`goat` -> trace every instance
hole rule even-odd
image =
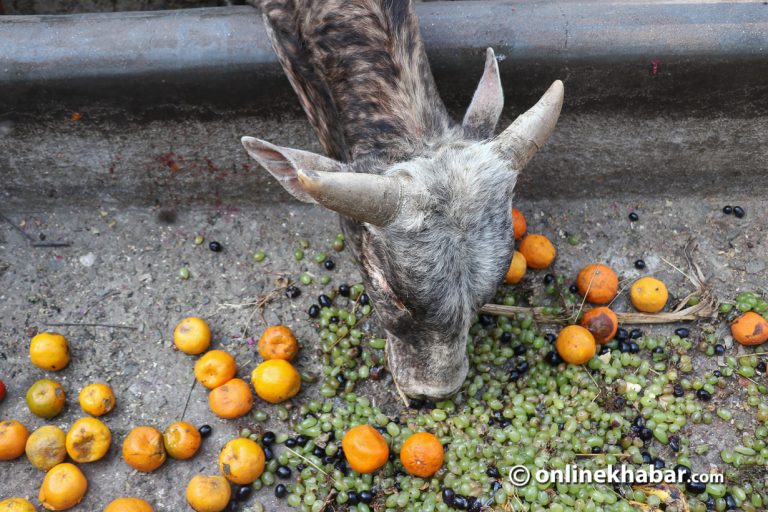
[[[467,333],[480,307],[492,298],[509,265],[513,251],[512,194],[518,174],[553,132],[563,101],[563,82],[555,81],[535,106],[519,117],[497,137],[493,136],[504,102],[498,66],[493,50],[487,49],[484,72],[461,125],[451,120],[435,86],[411,0],[265,0],[260,7],[273,47],[328,157],[300,150],[281,147],[249,136],[241,140],[248,153],[274,176],[287,191],[301,201],[319,204],[340,214],[342,230],[360,268],[380,321],[386,331],[388,367],[399,391],[408,397],[439,399],[458,392],[468,372]]]

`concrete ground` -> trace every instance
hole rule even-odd
[[[216,459],[222,445],[250,422],[247,418],[229,421],[216,418],[207,406],[206,391],[194,382],[193,359],[172,349],[172,330],[185,315],[200,315],[208,320],[214,332],[213,346],[232,352],[237,358],[240,376],[247,377],[259,357],[246,338],[259,335],[265,324],[252,308],[224,306],[247,302],[272,290],[280,273],[296,280],[301,271],[332,276],[331,286],[360,278],[347,250],[337,255],[329,247],[338,230],[335,216],[316,207],[292,203],[253,205],[225,205],[220,208],[167,211],[105,207],[47,210],[42,202],[23,209],[2,212],[34,239],[68,241],[69,247],[34,247],[8,223],[0,222],[0,376],[8,387],[8,396],[0,406],[0,419],[15,418],[33,429],[47,423],[26,410],[24,392],[35,380],[49,376],[61,381],[69,395],[64,413],[50,422],[65,429],[83,415],[76,400],[80,389],[91,382],[108,381],[119,399],[117,409],[104,418],[114,435],[111,449],[103,461],[81,465],[90,483],[88,494],[76,511],[96,511],[121,494],[147,497],[159,512],[187,510],[184,498],[185,483],[196,473],[217,474]],[[665,280],[677,298],[691,291],[684,278],[661,259],[684,269],[683,247],[691,240],[695,243],[694,257],[720,299],[730,299],[743,290],[768,290],[765,256],[768,216],[760,201],[739,197],[665,197],[661,190],[652,197],[617,196],[574,201],[519,201],[517,205],[527,214],[529,231],[550,235],[559,250],[556,270],[571,279],[582,265],[594,261],[607,262],[625,278],[640,275],[631,262],[642,257],[648,265],[647,272]],[[122,439],[133,426],[150,425],[161,429],[181,418],[197,425],[212,424],[213,434],[192,461],[169,460],[155,473],[143,474],[130,469],[119,456]],[[313,283],[294,301],[281,295],[264,309],[265,322],[290,325],[303,345],[298,366],[311,374],[320,368],[315,356],[319,338],[304,313],[324,287]],[[66,369],[52,376],[30,364],[27,345],[35,332],[55,329],[70,338],[73,360]],[[19,495],[35,500],[44,474],[23,459],[1,463],[0,496]],[[711,427],[686,427],[684,433],[701,442],[720,443],[738,439],[739,433],[720,421]],[[378,403],[397,404],[390,379],[370,392]],[[327,250],[338,264],[330,273],[313,262],[313,254]],[[269,511],[286,509],[267,488],[258,495]],[[742,219],[723,215],[721,208],[725,203],[743,205],[748,215]],[[716,360],[695,354],[695,368],[704,375],[714,368]],[[302,237],[311,242],[304,261],[294,261],[293,251]],[[294,404],[317,396],[317,385],[306,385]],[[209,240],[219,241],[225,250],[215,254],[206,247]],[[276,408],[257,400],[256,407],[274,417]],[[268,255],[264,263],[254,263],[252,254],[261,249]],[[526,285],[539,286],[541,273],[526,276]],[[269,427],[278,432],[288,429],[276,419],[270,419]],[[179,278],[179,268],[188,267],[191,276],[187,281]],[[192,242],[196,234],[205,235],[206,243],[198,247]],[[641,220],[630,224],[627,212],[636,210]],[[651,330],[670,333],[672,326],[659,326]],[[579,240],[576,246],[566,242],[568,235]],[[710,463],[719,462],[713,449]]]

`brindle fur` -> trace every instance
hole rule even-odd
[[[513,245],[511,198],[518,171],[491,137],[503,103],[496,64],[490,49],[485,74],[463,126],[451,121],[436,91],[410,0],[266,0],[261,8],[277,54],[326,152],[338,161],[335,171],[379,174],[397,178],[407,191],[396,217],[382,227],[342,217],[342,227],[363,274],[365,283],[388,337],[389,368],[401,391],[408,396],[440,398],[457,392],[467,373],[466,342],[469,328],[479,308],[492,297],[510,262]],[[288,151],[251,138],[244,142],[250,154],[275,175],[298,199],[307,200],[295,176],[300,168],[307,168],[304,152],[300,162]],[[318,166],[327,166],[327,159],[316,155]]]

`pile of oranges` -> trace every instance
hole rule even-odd
[[[584,364],[592,358],[597,351],[597,344],[607,344],[614,336],[618,329],[618,317],[609,307],[619,292],[619,280],[615,271],[605,264],[591,264],[584,267],[578,274],[575,284],[576,289],[586,302],[598,306],[585,312],[581,317],[579,325],[570,325],[561,330],[557,338],[556,347],[561,358],[570,364]],[[528,268],[543,269],[550,267],[554,261],[557,253],[555,247],[545,236],[537,234],[526,234],[527,224],[525,217],[518,209],[512,208],[512,215],[515,241],[519,242],[505,277],[505,284],[517,284],[522,280]],[[664,282],[652,277],[641,277],[632,284],[629,290],[630,301],[635,309],[642,313],[654,314],[663,310],[667,303],[669,295]],[[757,319],[744,319],[742,331],[746,332],[753,325],[749,322],[760,323]],[[763,341],[768,340],[768,322],[765,323],[765,333]]]
[[[181,321],[174,331],[174,344],[177,349],[189,355],[204,354],[195,363],[194,374],[197,381],[209,390],[208,400],[210,409],[220,418],[233,419],[242,417],[252,410],[254,402],[251,386],[260,399],[273,404],[281,403],[297,395],[301,387],[301,376],[292,363],[300,349],[294,333],[286,326],[270,326],[263,332],[258,344],[258,352],[264,360],[251,372],[251,385],[237,376],[237,365],[234,357],[225,351],[216,349],[209,350],[211,342],[211,330],[205,321],[196,317],[190,317]],[[231,497],[230,482],[240,485],[250,485],[262,475],[265,464],[265,453],[260,445],[249,439],[238,438],[227,443],[220,453],[218,464],[222,476],[196,476],[189,483],[186,494],[187,500],[195,511],[219,511],[225,508]],[[162,464],[162,447],[174,458],[184,458],[172,453],[172,447],[186,437],[195,435],[188,429],[178,425],[172,432],[166,431],[164,444],[154,442],[158,449],[142,454],[153,459],[146,461],[149,467]],[[196,448],[194,439],[190,438],[185,442],[190,445],[183,453],[188,456],[193,455]],[[157,439],[159,432],[144,431],[142,435],[147,438]],[[124,444],[124,458],[127,451]]]

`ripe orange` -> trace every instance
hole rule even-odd
[[[98,419],[88,417],[77,420],[72,426],[66,436],[66,446],[68,454],[74,461],[82,463],[98,461],[105,456],[111,444],[111,433],[108,427]]]
[[[225,384],[212,390],[209,395],[209,405],[212,411],[221,418],[230,419],[241,417],[251,411],[253,404],[253,396],[249,386],[246,382],[238,378],[233,378]]]
[[[32,338],[30,345],[30,358],[32,363],[42,369],[50,371],[57,371],[62,369],[67,366],[70,360],[69,346],[67,340],[63,335],[56,333],[43,332],[38,334]]]
[[[140,426],[131,430],[125,439],[122,446],[122,454],[124,459],[127,464],[138,471],[147,472],[152,472],[161,466],[164,462],[166,458],[166,454],[163,441],[163,436],[161,432],[153,427],[145,426]]]
[[[358,473],[372,473],[386,464],[389,456],[389,448],[385,439],[377,430],[369,425],[359,425],[349,430],[344,436],[342,440],[342,446],[344,454],[351,468]]]
[[[116,406],[116,399],[114,393],[109,385],[101,383],[89,385],[83,388],[79,395],[80,406],[85,412],[94,416],[102,416],[110,412]]]
[[[227,506],[231,497],[231,489],[230,484],[224,477],[218,476],[211,476],[197,475],[190,480],[186,490],[186,498],[190,506],[197,512],[222,512]]]
[[[298,353],[299,348],[296,338],[290,329],[285,326],[280,325],[276,326],[271,326],[266,329],[260,338],[258,345],[259,354],[266,360],[277,359],[282,359],[288,361],[292,361]]]
[[[608,304],[614,299],[618,291],[618,278],[615,272],[609,266],[601,264],[591,264],[584,267],[579,273],[576,282],[579,294],[586,298],[587,301],[594,304]]]
[[[668,292],[664,283],[657,279],[650,277],[643,277],[634,282],[630,290],[630,298],[633,305],[638,311],[649,313],[656,313],[662,310],[666,304],[668,299]]]
[[[197,380],[204,386],[210,390],[225,384],[230,380],[236,376],[237,369],[235,359],[227,352],[220,350],[211,350],[202,356],[196,363],[194,369],[194,373]]]
[[[549,267],[553,262],[556,256],[556,250],[547,237],[537,234],[528,234],[522,240],[519,245],[518,249],[525,258],[528,267],[535,269],[543,269]]]
[[[768,321],[760,315],[754,312],[749,311],[736,318],[731,325],[731,332],[734,338],[738,343],[748,346],[760,345],[768,340]]]
[[[57,465],[48,471],[44,479],[40,489],[38,498],[45,508],[57,511],[66,510],[75,506],[83,499],[88,487],[88,483],[85,477],[78,467],[70,463],[63,463]]]
[[[39,428],[32,433],[27,440],[25,447],[26,456],[32,465],[39,469],[46,471],[61,463],[65,460],[67,454],[66,447],[66,435],[59,427],[48,425]]]
[[[583,364],[590,360],[596,354],[596,345],[594,337],[588,330],[583,327],[575,325],[569,325],[561,330],[556,341],[556,349],[563,360],[569,363],[578,365]]]
[[[201,442],[201,436],[198,430],[194,426],[189,423],[180,421],[171,424],[166,430],[163,435],[163,439],[165,450],[172,458],[183,460],[193,457],[199,449]]]
[[[29,436],[29,432],[25,426],[16,420],[5,420],[0,423],[0,461],[12,460],[21,456],[25,451],[25,446]]]
[[[219,468],[223,476],[232,482],[241,485],[248,485],[252,483],[262,475],[265,465],[265,454],[262,448],[255,442],[246,438],[238,438],[228,442],[220,453],[218,461]]]
[[[618,319],[615,313],[609,307],[599,307],[590,310],[585,313],[581,320],[580,325],[590,331],[594,337],[596,342],[602,344],[608,343],[614,336],[618,329]]]
[[[194,355],[200,354],[208,349],[211,339],[211,332],[209,327],[205,321],[197,317],[188,317],[181,321],[174,330],[174,345],[181,351],[187,354]]]
[[[153,508],[149,503],[142,499],[133,497],[124,497],[122,498],[118,498],[107,505],[103,512],[153,512]]]
[[[36,512],[36,510],[32,504],[27,500],[23,498],[16,497],[7,499],[0,502],[0,512]]]
[[[49,379],[42,379],[35,382],[28,390],[26,396],[26,403],[31,413],[43,418],[50,419],[58,415],[64,407],[66,399],[66,395],[63,388],[60,383]]]
[[[400,453],[400,459],[405,469],[410,474],[422,478],[427,478],[432,476],[442,467],[444,460],[444,450],[440,441],[433,434],[425,432],[421,432],[412,435],[403,443]]]
[[[527,263],[523,254],[518,251],[514,251],[513,257],[511,261],[510,266],[505,276],[505,283],[510,284],[516,284],[521,281],[525,274],[527,269]]]
[[[513,207],[512,210],[513,225],[514,231],[514,240],[520,240],[525,234],[527,227],[526,219],[525,218],[521,211]]]
[[[297,370],[287,361],[280,359],[274,359],[263,362],[253,370],[251,377],[252,383],[257,395],[265,401],[275,404],[280,403],[293,397],[299,392],[301,385],[301,378]]]

